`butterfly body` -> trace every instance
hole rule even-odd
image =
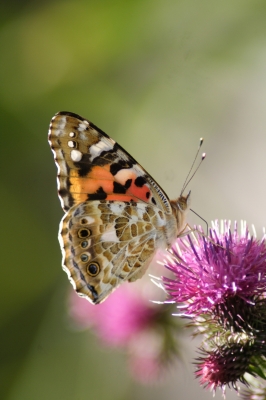
[[[185,226],[185,218],[189,205],[189,196],[182,196],[172,202],[149,174],[118,144],[88,120],[69,112],[60,112],[50,121],[49,140],[58,170],[58,192],[62,207],[66,213],[61,222],[59,236],[63,259],[63,268],[67,273],[73,286],[79,294],[95,304],[102,302],[111,292],[125,280],[133,281],[143,276],[158,247],[169,248],[176,237],[181,233]]]

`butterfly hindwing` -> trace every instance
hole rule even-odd
[[[61,225],[61,245],[64,258],[62,262],[72,284],[79,294],[88,298],[95,304],[100,302],[125,280],[133,281],[139,278],[144,274],[155,251],[158,239],[157,227],[164,224],[164,220],[159,221],[162,216],[159,210],[143,203],[131,203],[107,201],[95,201],[86,201],[72,208],[63,219]]]

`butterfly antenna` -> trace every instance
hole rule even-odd
[[[200,166],[202,162],[205,158],[206,157],[206,153],[203,153],[201,159],[200,163],[199,164],[194,172],[190,178],[191,171],[193,170],[197,158],[201,147],[203,143],[203,138],[200,138],[200,140],[198,148],[192,164],[190,169],[187,175],[182,188],[180,196],[182,196],[183,193],[185,189],[196,173]]]
[[[206,157],[206,153],[203,153],[199,164],[196,169],[192,175],[183,187],[181,194],[181,196],[183,192],[186,188],[194,176],[198,170],[201,164],[205,158]]]

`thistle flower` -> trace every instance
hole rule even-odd
[[[201,349],[202,356],[197,359],[196,366],[197,364],[196,376],[200,378],[200,382],[203,386],[215,390],[218,386],[224,389],[224,385],[228,384],[237,389],[236,382],[239,381],[246,384],[246,381],[244,375],[249,368],[250,360],[252,356],[252,352],[247,344],[243,346],[236,343],[231,346],[225,345],[212,351],[208,351],[204,349]]]
[[[224,391],[226,385],[237,389],[237,382],[247,383],[245,377],[246,373],[265,378],[266,364],[266,239],[265,235],[259,240],[251,236],[246,225],[242,223],[239,234],[236,222],[232,233],[230,222],[224,221],[220,228],[216,221],[210,233],[209,237],[205,237],[202,232],[196,232],[193,241],[189,234],[187,239],[179,238],[172,248],[171,256],[164,263],[165,267],[174,273],[174,278],[166,277],[162,278],[163,286],[169,297],[167,301],[176,303],[178,308],[184,308],[185,312],[178,314],[191,319],[190,326],[195,326],[195,334],[204,333],[204,341],[200,349],[202,356],[196,360],[197,369],[196,375],[204,386],[213,390],[220,386]]]
[[[254,296],[259,297],[264,295],[266,288],[266,249],[265,234],[262,240],[258,240],[251,237],[246,226],[243,223],[239,235],[236,222],[232,233],[230,229],[230,223],[225,221],[224,225],[220,230],[217,221],[214,225],[208,238],[199,232],[193,242],[189,234],[188,241],[181,238],[177,240],[172,248],[173,257],[165,262],[165,267],[174,273],[174,278],[163,278],[164,287],[169,296],[169,300],[178,304],[184,303],[186,307],[186,315],[193,316],[212,311],[217,306],[224,303],[228,298],[237,297],[244,300],[248,304],[253,304]]]
[[[126,352],[128,359],[129,369],[134,378],[143,383],[147,383],[155,381],[164,376],[168,366],[176,360],[178,353],[178,346],[177,335],[180,330],[180,325],[179,321],[172,318],[172,311],[169,310],[169,306],[160,307],[150,301],[152,294],[150,290],[146,289],[145,280],[134,284],[126,283],[116,290],[105,302],[100,304],[96,307],[78,296],[72,290],[69,299],[69,310],[72,321],[74,321],[77,327],[84,329],[91,329],[99,338],[103,344],[121,349]]]

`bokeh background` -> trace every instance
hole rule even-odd
[[[204,149],[208,156],[190,184],[193,209],[205,219],[245,219],[256,226],[259,235],[265,223],[266,163],[266,1],[226,0],[221,1],[165,0],[103,1],[75,0],[37,1],[13,0],[0,3],[0,43],[1,65],[0,89],[1,163],[1,283],[0,298],[1,310],[0,327],[1,341],[0,398],[9,400],[82,399],[190,399],[212,399],[212,394],[202,389],[194,378],[191,362],[195,356],[195,341],[184,339],[183,360],[162,385],[140,385],[128,375],[124,353],[103,348],[92,333],[74,331],[68,322],[67,299],[69,288],[66,275],[61,271],[61,257],[57,238],[58,224],[62,214],[56,192],[56,171],[47,140],[49,121],[56,112],[63,110],[75,112],[89,119],[114,138],[143,165],[162,186],[171,198],[178,197],[201,136],[205,138]],[[190,213],[189,220],[191,224],[202,222]],[[237,393],[227,394],[227,399],[237,399]]]

